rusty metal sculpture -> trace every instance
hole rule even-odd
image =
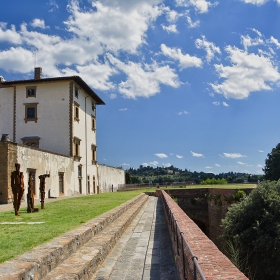
[[[16,171],[13,171],[11,175],[11,184],[13,195],[13,204],[15,212],[15,215],[18,216],[21,202],[24,192],[24,177],[23,172],[20,172],[20,164],[18,163],[15,164]]]
[[[50,174],[44,174],[39,176],[40,182],[40,186],[39,190],[40,188],[41,200],[41,209],[44,209],[45,192],[45,184],[46,186],[45,179],[46,177],[50,177]]]
[[[31,213],[34,212],[34,203],[35,187],[33,177],[31,171],[29,174],[28,185],[27,202],[27,213]]]

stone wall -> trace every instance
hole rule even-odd
[[[180,229],[176,228],[169,218],[167,218],[167,222],[172,243],[179,279],[192,279],[193,267],[193,263],[192,259],[197,258],[199,266],[203,274],[206,279],[240,279],[244,280],[248,278],[233,265],[230,261],[199,228],[184,212],[165,191],[162,191],[162,195],[163,203],[167,202],[166,211],[166,217],[168,217],[167,213],[172,213],[173,217]],[[184,237],[188,245],[184,245],[184,254],[182,254],[182,240]]]
[[[11,172],[15,170],[15,164],[17,161],[17,145],[10,142],[4,142],[0,141],[0,204],[12,203],[13,197],[11,187]]]

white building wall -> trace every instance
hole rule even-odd
[[[74,83],[73,94],[73,137],[77,137],[81,139],[80,148],[80,154],[81,158],[79,162],[75,162],[75,174],[78,174],[78,166],[81,165],[82,171],[82,178],[76,177],[75,181],[75,185],[79,187],[79,180],[81,180],[82,186],[82,194],[92,194],[97,192],[96,183],[94,187],[93,180],[93,176],[95,176],[95,183],[97,180],[97,174],[96,163],[92,161],[92,145],[96,145],[96,131],[92,129],[92,117],[91,117],[94,112],[92,110],[92,105],[93,99],[87,94],[83,90],[79,89],[79,94],[77,98],[75,95],[75,85]],[[79,121],[74,120],[75,114],[75,101],[79,106]]]
[[[78,191],[73,183],[74,181],[74,164],[72,158],[51,153],[37,149],[18,145],[17,148],[18,158],[18,162],[21,166],[20,170],[24,173],[25,196],[25,200],[26,198],[28,185],[29,169],[32,169],[36,171],[35,185],[36,191],[36,197],[39,198],[39,180],[38,176],[45,174],[50,174],[50,178],[46,177],[46,198],[48,195],[50,189],[50,196],[55,197],[59,197],[60,195],[71,196],[78,193]],[[59,194],[59,178],[58,173],[60,172],[64,173],[64,194]]]
[[[14,95],[14,90],[13,86],[8,88],[0,88],[0,138],[2,134],[9,134],[10,139],[12,140],[13,134],[13,115]]]
[[[119,183],[120,184],[125,184],[125,172],[123,169],[119,168],[112,167],[104,165],[98,165],[97,169],[98,171],[98,180],[100,191],[101,193],[108,192],[112,192],[112,184],[113,186],[113,192],[117,191]]]
[[[46,83],[19,85],[16,88],[16,142],[22,143],[21,138],[29,136],[36,136],[40,137],[40,148],[67,155],[70,155],[70,139],[69,108],[69,82],[60,82]],[[25,103],[38,103],[37,108],[37,116],[38,118],[37,123],[33,121],[25,122]],[[26,97],[26,86],[37,86],[36,93],[36,97]]]

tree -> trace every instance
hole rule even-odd
[[[244,265],[238,268],[249,276],[255,275],[255,279],[263,280],[270,279],[280,279],[280,222],[280,181],[264,181],[246,197],[238,203],[233,204],[229,209],[223,223],[225,231],[224,235],[228,244],[235,245],[235,252],[239,252],[239,259]]]
[[[129,172],[126,171],[125,174],[125,180],[126,184],[131,184],[132,182],[131,176]]]
[[[276,147],[272,149],[271,154],[270,152],[267,156],[267,158],[265,161],[265,167],[263,168],[265,180],[279,180],[280,178],[280,142]]]

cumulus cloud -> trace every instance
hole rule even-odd
[[[176,24],[171,24],[173,25],[166,26],[162,24],[162,26],[163,30],[164,30],[169,33],[178,33],[177,27]]]
[[[187,16],[186,18],[190,28],[194,28],[199,26],[200,22],[199,20],[198,20],[194,22],[192,20],[190,17],[191,16]]]
[[[14,25],[13,26],[12,24],[10,29],[7,29],[7,24],[2,22],[0,22],[0,41],[3,41],[8,42],[14,44],[21,44],[22,42],[20,34],[16,31],[16,29]]]
[[[220,104],[220,102],[216,101],[212,102],[213,105],[219,106]]]
[[[258,6],[265,4],[268,0],[242,0],[244,3],[257,5]]]
[[[156,161],[152,161],[154,162],[144,163],[141,164],[146,167],[149,166],[156,166],[160,163]]]
[[[124,97],[136,99],[138,97],[150,97],[156,94],[160,91],[160,86],[161,84],[170,86],[176,88],[180,85],[177,74],[175,74],[173,69],[168,66],[160,66],[155,62],[152,64],[144,64],[136,63],[131,61],[127,63],[121,61],[110,54],[108,54],[107,57],[111,64],[127,75],[127,81],[122,81],[119,85],[119,89],[120,93],[122,93]]]
[[[280,75],[277,66],[275,66],[271,58],[262,54],[249,53],[236,47],[228,46],[226,48],[231,64],[230,66],[225,66],[221,64],[216,64],[215,68],[218,74],[223,80],[223,82],[211,85],[214,91],[225,96],[226,98],[241,99],[247,98],[253,92],[264,90],[272,90],[271,83],[277,83],[280,79]]]
[[[204,157],[204,155],[200,153],[196,153],[192,151],[191,152],[192,156],[195,157]]]
[[[248,157],[245,155],[243,155],[239,153],[223,153],[224,157],[229,158],[239,158]]]
[[[184,156],[178,155],[176,155],[177,158],[182,159],[183,157]]]
[[[220,167],[222,165],[216,164],[215,165],[215,166]]]
[[[129,109],[127,108],[122,108],[117,111],[127,111]]]
[[[202,61],[200,58],[193,56],[188,55],[190,54],[183,54],[180,48],[170,48],[165,45],[166,44],[161,44],[161,50],[164,55],[169,57],[175,60],[179,61],[179,67],[182,69],[190,67],[201,67],[202,65]]]
[[[159,153],[155,154],[157,157],[162,158],[167,158],[168,156],[166,154],[162,153]]]
[[[170,167],[172,165],[169,163],[163,163],[162,166],[165,167]]]
[[[260,154],[261,153],[265,152],[263,150],[259,150]]]
[[[212,3],[205,0],[176,0],[176,4],[179,6],[183,6],[187,7],[191,6],[194,7],[195,10],[200,13],[206,13],[208,12],[210,7],[212,6],[216,6],[218,2]]]
[[[37,27],[40,28],[44,29],[49,28],[49,26],[45,26],[45,23],[43,19],[39,19],[38,18],[34,19],[31,23],[31,26],[35,28]]]
[[[202,36],[202,39],[196,39],[195,43],[197,48],[202,49],[204,49],[206,52],[206,59],[209,63],[215,56],[215,53],[221,54],[220,48],[216,46],[215,45],[213,42],[210,42],[206,40],[205,36]]]
[[[228,107],[230,106],[225,102],[222,102],[223,106]]]

